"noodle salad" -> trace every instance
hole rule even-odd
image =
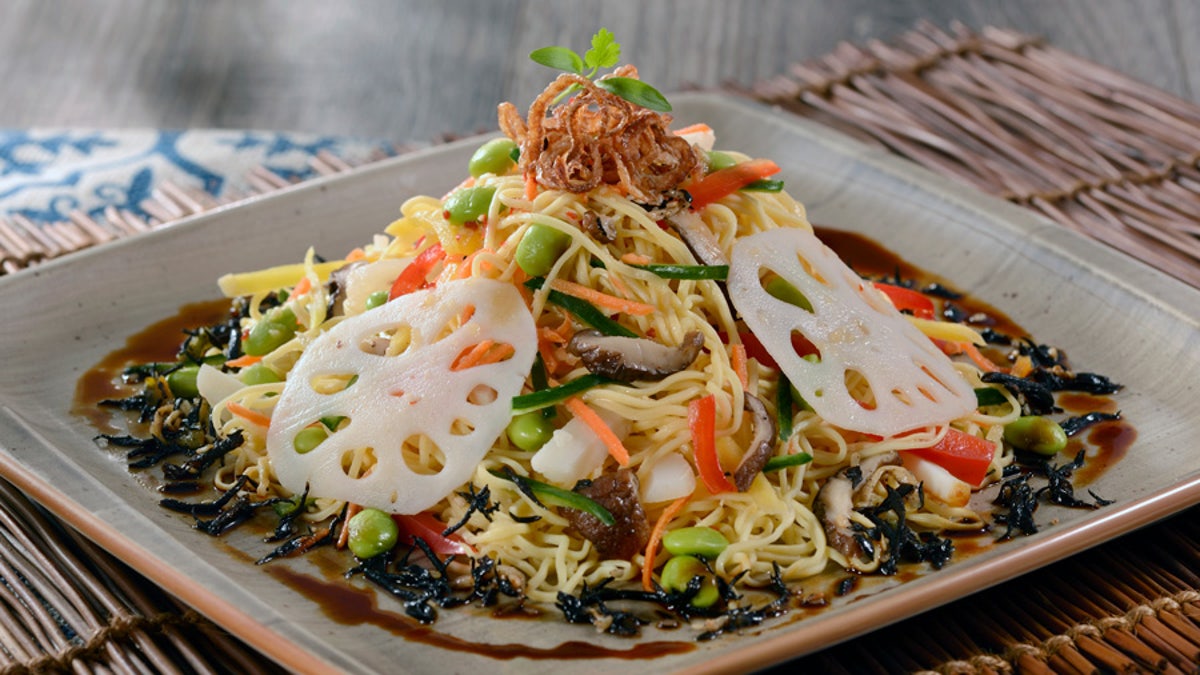
[[[714,131],[703,124],[672,130],[668,102],[628,65],[616,68],[620,46],[602,29],[584,57],[557,46],[533,52],[534,61],[565,70],[523,114],[507,102],[498,109],[502,137],[485,142],[470,160],[468,177],[443,197],[413,196],[385,232],[336,261],[309,254],[297,264],[225,275],[218,284],[233,306],[227,322],[189,333],[176,363],[138,365],[127,373],[143,390],[118,404],[141,412],[146,434],[106,437],[109,444],[129,447],[134,466],[161,463],[167,482],[216,487],[220,498],[196,502],[167,498],[163,506],[195,515],[198,527],[214,535],[259,515],[273,519],[275,547],[260,563],[325,546],[348,548],[352,570],[389,590],[421,621],[433,620],[436,607],[495,602],[502,596],[559,607],[567,618],[622,635],[648,620],[612,603],[639,600],[684,617],[725,617],[716,632],[754,623],[786,608],[789,585],[829,570],[892,574],[902,562],[943,566],[954,552],[948,533],[982,531],[1001,521],[1010,533],[1030,530],[1038,493],[1027,486],[1029,476],[1065,477],[1083,458],[1054,463],[1071,433],[1097,417],[1056,422],[1053,392],[1072,388],[1106,395],[1120,388],[1101,376],[1070,371],[1062,353],[1024,338],[976,328],[945,311],[948,291],[862,278],[817,238],[801,204],[786,193],[775,162],[718,149]],[[1095,507],[1072,496],[1069,483],[1051,480],[1058,503]],[[747,589],[767,589],[776,599],[754,609],[741,599]],[[999,507],[971,499],[980,489],[1002,483]]]

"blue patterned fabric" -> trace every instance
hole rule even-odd
[[[36,223],[64,221],[72,211],[82,211],[95,218],[110,205],[147,218],[140,205],[162,181],[169,180],[181,186],[200,189],[217,198],[230,194],[245,194],[250,188],[245,178],[250,170],[260,165],[289,180],[310,178],[315,174],[308,161],[323,150],[352,163],[395,152],[389,142],[312,134],[258,131],[211,130],[172,131],[168,130],[0,129],[0,217],[20,214]]]

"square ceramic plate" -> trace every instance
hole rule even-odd
[[[226,542],[193,531],[187,520],[158,508],[155,496],[126,471],[122,459],[95,447],[92,427],[68,413],[78,377],[134,331],[176,313],[181,304],[219,297],[214,281],[218,275],[300,260],[308,246],[339,255],[384,229],[410,194],[439,194],[458,183],[477,141],[469,140],[380,163],[346,175],[323,179],[0,279],[0,364],[0,470],[23,489],[127,562],[248,642],[298,672],[562,672],[563,667],[598,673],[625,671],[637,657],[639,670],[704,672],[745,671],[830,645],[1046,564],[1200,501],[1200,453],[1195,453],[1194,420],[1200,419],[1200,293],[1047,221],[785,114],[711,94],[676,96],[678,123],[706,120],[716,131],[720,146],[778,160],[791,193],[807,204],[812,221],[868,234],[907,259],[1009,314],[1041,341],[1065,347],[1076,365],[1108,374],[1127,386],[1118,401],[1140,436],[1128,456],[1091,487],[1115,504],[1097,511],[1042,511],[1042,521],[1060,520],[1040,533],[902,583],[876,584],[811,617],[796,613],[743,634],[698,644],[688,628],[627,641],[556,621],[497,620],[469,611],[444,611],[434,640],[426,630],[407,630],[398,603],[379,595],[377,610],[359,608],[359,626],[334,616],[233,549],[262,555],[264,544],[236,531]],[[275,562],[314,579],[321,576],[307,561]]]

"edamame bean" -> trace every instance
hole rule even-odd
[[[558,259],[569,246],[571,239],[569,235],[546,225],[534,224],[525,231],[515,253],[515,260],[524,272],[532,276],[543,276],[548,273]]]
[[[296,452],[300,454],[304,454],[313,450],[328,437],[328,433],[324,426],[318,425],[304,428],[296,434],[293,441],[293,445]]]
[[[197,384],[197,379],[199,368],[197,365],[189,365],[178,368],[167,375],[167,383],[172,394],[178,398],[193,398],[199,395]]]
[[[261,363],[256,363],[244,369],[239,373],[239,377],[242,382],[247,385],[254,385],[281,382],[282,378],[273,370],[267,366]]]
[[[374,508],[365,508],[349,520],[348,546],[353,554],[361,559],[371,558],[391,550],[398,541],[399,529],[396,523],[389,514]]]
[[[733,156],[721,151],[710,151],[708,154],[708,160],[707,171],[710,173],[731,167],[738,163]]]
[[[1041,416],[1029,415],[1020,417],[1005,427],[1003,436],[1005,441],[1016,448],[1047,456],[1055,455],[1065,449],[1067,445],[1067,434],[1060,425],[1047,417]]]
[[[516,447],[529,452],[537,451],[550,440],[555,428],[540,410],[514,416],[507,427],[507,434],[509,439]]]
[[[513,155],[518,148],[515,142],[507,138],[496,138],[485,143],[477,149],[469,161],[469,172],[471,176],[477,178],[488,173],[499,175],[504,175],[516,164]]]
[[[384,305],[388,300],[389,292],[385,290],[380,290],[369,294],[365,302],[365,309],[369,310]]]
[[[811,312],[813,311],[811,303],[795,286],[786,280],[780,277],[773,277],[765,282],[763,288],[772,296],[782,301],[796,306]]]
[[[691,600],[692,605],[699,608],[711,607],[719,598],[719,590],[704,566],[697,558],[686,555],[671,557],[664,566],[660,575],[660,583],[665,590],[672,592],[681,592],[687,589],[689,582],[695,577],[700,576],[703,580],[699,591]]]
[[[443,203],[444,214],[451,224],[456,225],[477,221],[488,212],[495,192],[495,187],[471,187],[460,189],[451,194]]]
[[[679,556],[687,555],[698,556],[711,560],[715,558],[728,547],[729,543],[725,536],[716,530],[708,527],[686,527],[670,531],[663,536],[662,541],[664,548],[674,555]]]
[[[249,334],[241,346],[246,354],[254,356],[263,356],[268,354],[289,341],[295,336],[298,326],[295,316],[290,309],[284,308],[276,313],[266,316],[250,330]]]

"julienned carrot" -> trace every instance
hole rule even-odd
[[[244,419],[249,422],[265,428],[270,426],[271,418],[259,412],[252,410],[241,404],[233,401],[226,403],[226,408],[233,414]]]
[[[708,205],[731,194],[757,180],[764,179],[781,171],[780,167],[771,160],[763,159],[753,159],[727,168],[718,170],[688,185],[684,189],[692,196],[691,207],[693,211],[698,211]]]
[[[244,355],[240,357],[226,361],[225,365],[237,368],[244,368],[255,364],[261,361],[264,357],[257,355]]]
[[[311,280],[308,276],[304,276],[296,283],[291,294],[293,297],[297,297],[305,295],[311,290],[312,286]]]
[[[345,258],[345,262],[354,262],[366,259],[366,252],[359,246],[348,253]]]
[[[349,528],[348,526],[349,520],[362,510],[362,506],[354,503],[348,503],[344,521],[343,521],[335,547],[336,549],[340,550],[345,548],[348,542],[349,534]]]
[[[674,135],[685,135],[695,133],[711,132],[712,130],[710,126],[704,123],[696,123],[673,131]]]
[[[580,284],[562,279],[555,279],[550,282],[551,288],[561,292],[590,302],[594,305],[611,309],[620,312],[636,316],[644,316],[652,314],[657,310],[653,305],[629,300],[604,293]]]
[[[715,434],[715,396],[711,394],[701,398],[693,400],[689,403],[688,420],[692,438],[694,458],[703,482],[710,493],[716,495],[727,492],[735,492],[736,488],[724,473],[717,454]]]
[[[1026,355],[1022,355],[1017,358],[1009,372],[1013,375],[1013,376],[1023,378],[1029,375],[1033,369],[1032,359]]]
[[[524,192],[525,198],[529,201],[535,200],[537,196],[537,184],[536,177],[532,171],[525,173]]]
[[[602,440],[609,452],[621,467],[627,466],[630,458],[627,450],[622,442],[604,421],[578,397],[570,397],[565,402],[566,407],[575,417],[580,419]]]
[[[513,346],[506,343],[499,344],[489,339],[482,341],[460,355],[451,365],[451,371],[459,371],[474,367],[498,362],[510,357],[516,352]]]
[[[960,343],[962,349],[979,368],[987,372],[999,372],[1002,370],[980,352],[977,346],[969,342]]]
[[[652,259],[647,256],[638,253],[630,252],[622,255],[620,259],[624,263],[632,265],[644,265],[652,262]]]
[[[656,522],[650,535],[644,557],[642,572],[642,582],[644,590],[648,592],[653,592],[653,570],[658,547],[667,526],[689,500],[691,495],[678,498],[667,507]]]
[[[740,343],[736,343],[730,346],[731,351],[730,355],[731,361],[731,365],[738,377],[743,389],[745,389],[749,387],[748,374],[747,357],[745,345]]]

